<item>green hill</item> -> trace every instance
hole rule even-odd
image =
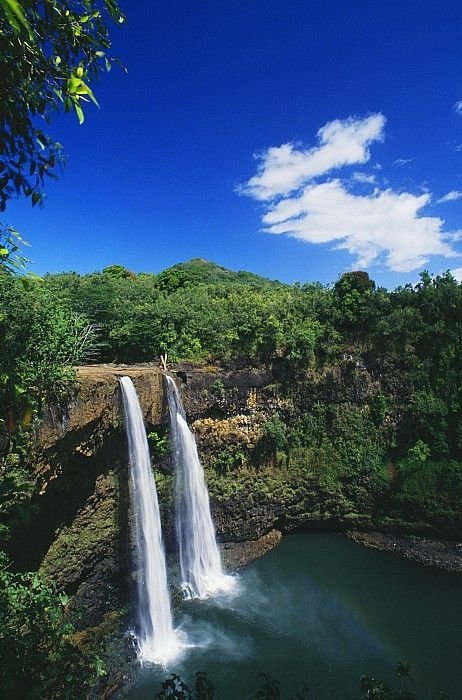
[[[197,284],[230,285],[249,285],[254,288],[262,288],[268,286],[284,286],[280,282],[270,280],[250,272],[244,271],[235,272],[211,262],[201,258],[194,258],[186,262],[177,264],[161,272],[156,279],[156,286],[160,289],[170,292],[186,286],[193,286]]]

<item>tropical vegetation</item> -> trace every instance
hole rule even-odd
[[[82,672],[88,685],[103,670],[96,657],[85,657],[72,642],[72,631],[63,615],[63,599],[50,582],[15,569],[14,538],[29,517],[35,486],[29,458],[31,433],[45,405],[66,405],[75,389],[74,365],[82,362],[157,363],[161,354],[176,362],[271,367],[281,398],[297,397],[298,412],[283,408],[291,403],[280,401],[262,426],[255,445],[228,444],[206,461],[211,493],[217,500],[249,486],[249,498],[256,490],[290,496],[295,482],[322,489],[334,499],[366,499],[372,494],[380,501],[384,521],[427,524],[449,537],[460,531],[462,496],[462,286],[448,273],[436,276],[423,272],[419,283],[389,291],[377,287],[365,272],[346,273],[331,288],[316,283],[287,285],[247,273],[233,272],[202,260],[192,260],[156,274],[136,274],[117,264],[93,274],[62,273],[39,280],[0,272],[0,438],[1,458],[0,504],[2,545],[14,556],[10,564],[3,558],[0,599],[5,623],[0,640],[18,660],[31,654],[36,635],[44,635],[37,667],[46,668],[43,654],[73,674]],[[44,697],[46,677],[31,674],[27,697]],[[14,641],[12,633],[22,613],[31,627],[27,637]],[[152,433],[153,452],[161,459],[165,452],[166,436]],[[219,404],[227,390],[219,379],[211,389]],[[348,395],[336,399],[334,387],[345,386]],[[5,675],[5,687],[17,687],[18,679]],[[58,690],[61,680],[52,680]]]

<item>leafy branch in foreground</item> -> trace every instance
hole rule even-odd
[[[6,556],[0,552],[0,616],[2,623],[0,630],[0,685],[6,697],[57,700],[76,700],[87,696],[92,683],[104,672],[100,658],[85,656],[73,642],[73,627],[65,620],[64,611],[68,598],[37,573],[14,573],[9,570]]]
[[[156,700],[214,700],[214,691],[213,686],[207,677],[206,673],[199,671],[196,674],[194,690],[191,690],[181,679],[177,674],[172,673],[162,684],[162,689],[155,697]]]
[[[65,162],[61,145],[42,130],[39,120],[49,123],[55,113],[75,111],[80,124],[84,121],[84,104],[90,101],[98,105],[96,98],[90,86],[104,70],[110,70],[113,59],[106,55],[111,45],[108,25],[110,20],[119,24],[126,20],[116,0],[0,0],[0,213],[5,211],[8,200],[16,196],[30,198],[33,206],[43,202],[43,187],[46,176],[56,178],[56,168]],[[15,244],[21,242],[16,233],[7,227],[0,225],[0,268],[6,264],[11,271],[23,266],[25,259],[15,255]]]
[[[3,226],[0,222],[0,267],[10,273],[17,273],[24,269],[29,261],[21,252],[21,246],[29,245],[12,226]]]

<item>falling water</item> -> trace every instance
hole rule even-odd
[[[138,607],[138,632],[137,636],[139,647],[138,657],[141,662],[165,664],[179,653],[181,645],[178,636],[173,627],[167,580],[164,548],[162,540],[160,516],[155,480],[151,469],[149,452],[142,412],[134,385],[129,377],[121,377],[120,382],[122,391],[133,497],[134,527],[138,573],[137,581]]]
[[[182,586],[186,598],[202,598],[230,591],[235,587],[235,578],[224,574],[219,549],[216,542],[215,531],[211,516],[208,491],[204,479],[204,472],[198,456],[195,439],[188,427],[180,396],[173,379],[166,375],[168,399],[176,476],[175,481],[176,529],[179,544]]]

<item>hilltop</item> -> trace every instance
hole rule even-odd
[[[162,271],[156,278],[158,288],[170,292],[188,285],[192,286],[198,284],[229,285],[249,285],[256,289],[268,286],[285,286],[280,282],[271,280],[248,271],[242,271],[234,272],[213,262],[200,258],[194,258],[186,262],[179,263]]]

